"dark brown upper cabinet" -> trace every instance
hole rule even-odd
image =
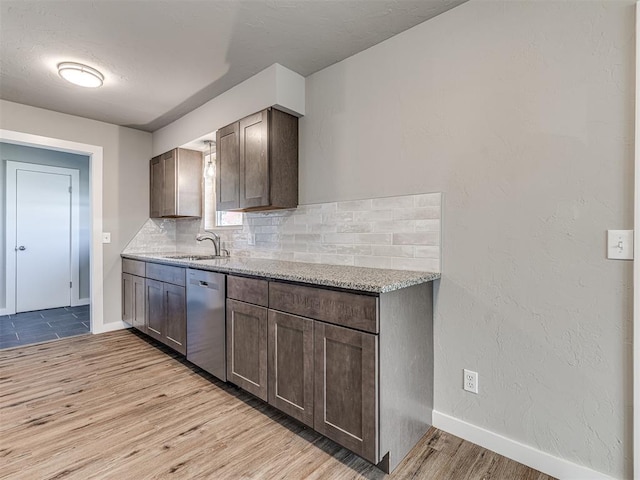
[[[203,157],[202,152],[177,148],[151,159],[150,164],[150,218],[156,218],[201,217],[202,189]]]
[[[298,117],[270,108],[251,115],[218,130],[216,136],[217,210],[252,211],[293,208],[297,207],[298,201]]]

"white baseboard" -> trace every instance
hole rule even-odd
[[[92,332],[93,334],[97,334],[109,332],[123,329],[130,328],[130,325],[122,321],[113,322],[102,324],[99,328],[95,328]]]
[[[0,308],[0,316],[3,316],[8,315],[14,313],[10,309],[4,308]]]
[[[80,298],[74,305],[74,306],[78,306],[89,305],[90,303],[90,298],[86,297],[88,298]]]
[[[437,411],[433,411],[433,426],[437,428],[493,451],[499,454],[559,479],[564,480],[613,480],[612,477],[547,453],[451,416]]]

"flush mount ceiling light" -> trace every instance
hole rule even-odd
[[[95,88],[103,85],[104,77],[98,70],[85,65],[73,62],[65,62],[58,64],[58,72],[61,77],[69,82],[82,87]]]

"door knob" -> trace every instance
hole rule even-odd
[[[16,252],[17,250],[22,251],[26,250],[26,247],[24,246],[20,246],[16,248]]]

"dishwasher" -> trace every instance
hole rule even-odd
[[[226,350],[225,299],[226,295],[225,275],[213,272],[191,269],[187,269],[187,360],[193,363],[221,380],[226,381]]]

